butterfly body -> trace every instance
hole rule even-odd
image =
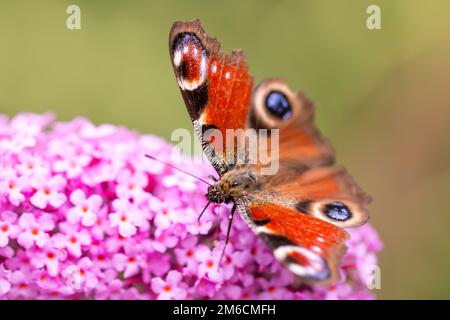
[[[255,89],[242,50],[236,50],[229,54],[221,53],[219,42],[206,34],[198,20],[188,22],[176,22],[172,27],[169,38],[170,55],[178,84],[196,133],[200,139],[203,150],[219,175],[219,179],[209,187],[206,196],[210,203],[234,203],[231,219],[236,208],[252,230],[273,250],[274,256],[284,264],[287,268],[306,282],[329,283],[339,278],[338,268],[348,235],[342,228],[359,226],[368,220],[367,204],[371,200],[358,186],[343,167],[335,165],[335,153],[328,141],[323,138],[314,124],[314,106],[301,92],[292,92],[284,80],[277,78],[272,78],[262,81]],[[262,132],[267,144],[248,145],[271,156],[271,164],[276,162],[278,169],[275,174],[266,174],[264,168],[268,165],[259,158],[252,162],[247,149],[242,156],[238,155],[240,150],[235,144],[240,138],[226,136],[230,130]],[[210,130],[220,134],[222,139],[217,140],[209,134]]]
[[[208,191],[205,197],[210,201],[217,204],[223,203],[236,202],[236,199],[246,196],[249,192],[253,192],[257,190],[260,186],[260,182],[254,173],[250,171],[242,171],[234,170],[226,174],[218,181],[213,185],[208,187]]]

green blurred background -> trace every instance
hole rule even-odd
[[[338,161],[345,164],[360,183],[376,200],[371,207],[373,222],[386,246],[380,257],[382,288],[376,292],[379,298],[450,298],[450,209],[449,190],[450,130],[450,1],[391,0],[387,1],[330,1],[326,0],[290,1],[64,1],[15,1],[1,0],[0,5],[0,112],[12,115],[21,111],[53,111],[63,120],[82,114],[97,123],[113,123],[168,137],[175,128],[191,126],[175,81],[168,54],[168,32],[173,21],[199,17],[209,34],[218,37],[226,51],[236,48],[245,48],[251,70],[257,82],[267,76],[281,76],[287,79],[293,88],[300,88],[318,104],[317,121],[324,134],[330,138],[338,152]],[[366,25],[366,8],[371,4],[380,4],[382,15],[382,30],[367,30]],[[66,29],[66,7],[74,3],[81,7],[82,30]]]

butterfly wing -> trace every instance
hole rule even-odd
[[[370,198],[361,189],[343,167],[334,165],[335,160],[334,151],[328,142],[322,136],[314,123],[314,106],[301,92],[292,92],[284,81],[280,79],[268,79],[256,88],[252,100],[252,107],[250,113],[250,125],[259,128],[279,128],[279,142],[277,150],[266,150],[265,153],[271,153],[271,161],[278,161],[279,167],[277,174],[260,176],[260,188],[252,193],[252,198],[260,200],[271,199],[280,205],[288,207],[301,213],[311,215],[341,227],[352,227],[361,225],[368,220],[368,211],[366,205],[370,202]],[[269,111],[271,107],[278,110],[281,115],[282,105],[291,114],[289,118],[279,116]],[[282,102],[274,103],[277,108],[271,105],[270,97],[274,95],[282,95]],[[257,173],[261,171],[258,165],[249,169]],[[273,145],[268,143],[259,146],[269,148]]]
[[[275,257],[292,272],[307,282],[331,283],[339,278],[338,269],[341,257],[345,251],[344,241],[348,238],[348,234],[341,228],[313,216],[302,214],[292,209],[274,203],[264,202],[248,202],[242,198],[237,201],[238,208],[255,233],[266,242],[273,251]]]
[[[259,182],[258,188],[243,193],[235,199],[238,209],[251,228],[274,250],[275,256],[293,272],[304,279],[315,281],[329,281],[337,278],[340,258],[345,250],[344,243],[348,234],[340,228],[361,225],[368,219],[366,205],[369,199],[343,168],[333,166],[335,159],[334,151],[314,125],[314,105],[300,92],[292,92],[284,81],[276,78],[265,80],[251,93],[253,83],[242,51],[234,51],[228,55],[221,52],[219,42],[206,34],[198,20],[190,22],[176,22],[172,28],[169,40],[170,56],[180,89],[196,132],[202,143],[203,150],[219,174],[230,177],[243,171],[254,172]],[[270,155],[271,160],[279,163],[279,170],[273,175],[262,174],[262,168],[267,164],[259,162],[233,166],[227,161],[226,146],[231,142],[225,140],[227,129],[278,129],[278,136],[269,132],[268,143],[257,148]],[[214,142],[215,134],[207,134],[210,129],[221,134],[222,140]],[[277,138],[277,148],[270,147]]]
[[[335,160],[335,153],[329,142],[323,138],[320,132],[314,124],[314,104],[300,92],[292,92],[285,81],[279,78],[270,78],[262,81],[253,92],[251,102],[251,107],[248,120],[248,127],[256,129],[278,129],[279,136],[277,141],[278,149],[265,151],[271,153],[271,158],[279,160],[287,167],[296,168],[313,167],[333,164]],[[268,147],[272,145],[269,140]],[[263,144],[259,147],[265,148]]]
[[[269,148],[265,152],[271,154],[271,160],[279,162],[279,171],[273,175],[262,175],[261,164],[249,165],[239,171],[248,170],[257,175],[258,187],[248,192],[237,200],[239,210],[248,224],[272,249],[276,258],[284,264],[294,273],[307,281],[329,283],[339,278],[338,268],[341,257],[345,251],[345,240],[349,237],[342,228],[360,226],[368,220],[368,212],[366,206],[371,199],[359,187],[343,167],[334,165],[335,159],[333,150],[314,125],[314,108],[311,102],[300,93],[292,92],[282,79],[268,79],[256,88],[253,94],[249,120],[249,126],[260,129],[271,128],[279,128],[279,141],[277,150],[271,150],[272,143],[263,144],[260,148]]]
[[[208,36],[202,27],[199,20],[189,22],[176,22],[172,27],[169,38],[169,47],[171,59],[177,81],[196,132],[200,139],[204,152],[219,174],[223,175],[229,168],[226,159],[226,146],[225,139],[215,140],[220,132],[221,137],[226,137],[226,129],[243,129],[246,125],[250,101],[253,80],[249,73],[243,51],[235,50],[230,54],[226,54],[220,51],[220,44],[216,39]]]

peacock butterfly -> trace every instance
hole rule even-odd
[[[235,50],[230,54],[222,53],[218,40],[208,36],[197,19],[189,22],[175,22],[170,32],[169,51],[176,78],[194,127],[206,155],[219,175],[219,179],[209,186],[206,196],[208,203],[233,203],[229,224],[230,227],[236,208],[249,226],[273,251],[274,256],[292,272],[306,282],[329,283],[339,278],[338,269],[341,258],[346,249],[345,244],[348,234],[343,228],[360,226],[368,220],[367,205],[371,199],[358,186],[343,167],[335,165],[335,152],[314,125],[314,105],[301,92],[292,92],[284,80],[277,78],[264,79],[252,92],[253,80],[248,69],[243,51]],[[280,164],[276,175],[262,175],[259,163],[231,163],[227,154],[216,149],[205,135],[205,131],[212,128],[223,133],[228,129],[279,129],[279,142],[277,150],[269,150]],[[232,142],[225,140],[224,145]]]

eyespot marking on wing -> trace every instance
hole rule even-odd
[[[286,120],[292,117],[292,108],[286,95],[282,92],[273,90],[268,93],[265,100],[265,106],[268,111],[274,116],[282,120]]]
[[[292,92],[285,81],[277,78],[273,78],[262,81],[253,91],[251,112],[249,117],[250,125],[256,128],[282,128],[298,118],[305,107],[302,102],[298,97],[295,92]]]
[[[173,53],[173,65],[179,70],[177,80],[179,85],[182,90],[192,91],[197,89],[205,83],[207,76],[207,62],[208,56],[205,47],[195,33],[189,32],[184,32],[178,34],[173,43],[172,51]]]
[[[323,213],[328,217],[331,219],[338,221],[344,221],[349,220],[352,216],[351,210],[344,204],[341,202],[333,202],[335,203],[330,203],[325,205],[323,209]]]
[[[305,248],[297,246],[282,246],[274,250],[274,254],[277,259],[284,262],[288,269],[299,276],[301,276],[311,280],[322,281],[328,279],[330,275],[330,271],[324,259],[319,254]]]

